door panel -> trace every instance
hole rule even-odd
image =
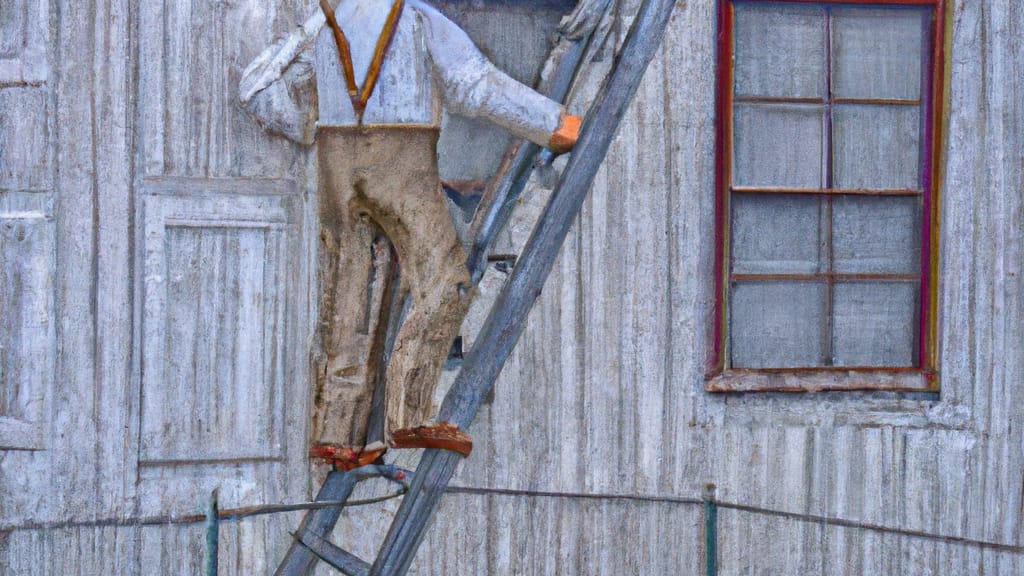
[[[48,75],[46,52],[46,44],[48,36],[48,17],[49,2],[42,0],[0,0],[0,87],[14,85],[37,85],[45,82]]]
[[[55,241],[50,194],[5,192],[0,194],[0,449],[40,450],[46,446],[46,404],[53,378],[55,352],[54,279],[54,257]]]
[[[142,172],[147,177],[174,175],[204,177],[287,177],[295,158],[295,150],[285,139],[267,134],[238,104],[238,84],[243,68],[277,36],[296,26],[296,12],[286,9],[283,3],[246,0],[239,2],[216,2],[208,0],[180,0],[173,2],[145,2],[140,5],[141,26],[148,32],[139,35],[141,61],[139,87],[140,92]],[[303,19],[311,12],[312,6],[297,16]]]
[[[204,495],[198,492],[205,484],[222,487],[224,505],[265,503],[274,498],[289,465],[302,467],[302,453],[287,451],[287,443],[303,440],[306,429],[285,431],[286,423],[307,412],[303,380],[285,376],[296,373],[297,358],[304,356],[303,340],[293,336],[298,332],[295,295],[300,275],[295,187],[287,180],[231,181],[198,179],[165,179],[146,182],[143,195],[141,375],[139,472],[143,508],[154,512],[184,505],[194,507]]]

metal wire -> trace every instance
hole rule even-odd
[[[798,513],[718,500],[706,500],[701,498],[668,496],[589,493],[543,492],[520,490],[459,487],[450,487],[447,492],[477,495],[495,495],[562,498],[589,500],[612,500],[702,506],[712,503],[721,509],[779,517],[797,521],[849,528],[853,528],[908,537],[926,539],[951,544],[956,544],[1024,555],[1024,546],[933,533],[820,515]]]
[[[217,510],[216,518],[220,522],[232,522],[255,516],[344,506],[349,507],[376,504],[403,496],[408,492],[409,487],[408,483],[409,471],[392,466],[371,466],[349,472],[360,476],[360,481],[375,477],[381,477],[399,485],[400,489],[391,494],[365,499],[342,501],[327,501],[261,505]],[[14,525],[0,526],[0,532],[36,530],[50,530],[84,528],[162,526],[195,524],[208,522],[209,514],[194,514],[181,516],[150,516],[130,518],[112,518],[78,521],[29,523]]]
[[[618,501],[704,506],[709,502],[714,503],[718,508],[778,517],[796,521],[864,530],[992,550],[1024,555],[1024,546],[913,530],[827,516],[790,512],[731,502],[690,497],[596,493],[548,492],[539,491],[464,487],[450,487],[445,491],[452,494],[541,497],[587,500]],[[158,516],[44,523],[32,523],[0,527],[0,531],[47,530],[101,527],[131,527],[196,524],[206,522],[207,515]],[[336,501],[273,505],[266,505],[220,510],[217,517],[222,521],[237,521],[253,516],[342,506],[370,505],[396,498],[408,493],[408,484],[406,480],[388,479],[403,486],[394,494],[373,498],[343,502]]]

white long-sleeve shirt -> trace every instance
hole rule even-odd
[[[546,145],[558,126],[563,109],[560,105],[507,76],[484,57],[463,30],[438,11],[421,0],[407,0],[397,26],[394,39],[385,57],[378,82],[363,115],[363,125],[401,125],[440,126],[442,106],[455,113],[486,119],[540,145]],[[253,97],[246,106],[268,127],[299,141],[311,142],[314,117],[317,126],[355,126],[357,121],[347,90],[336,43],[330,28],[325,25],[316,39],[296,60],[284,77]],[[337,19],[350,44],[356,80],[361,88],[383,25],[391,6],[391,0],[343,0],[336,9]],[[300,84],[311,82],[315,76],[319,110],[314,115],[301,110],[294,97]]]

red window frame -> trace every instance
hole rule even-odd
[[[713,392],[855,390],[938,391],[937,306],[938,238],[941,146],[945,68],[946,0],[718,0],[718,17],[716,98],[715,299],[711,348],[707,368],[706,390]],[[921,96],[925,118],[922,142],[922,207],[919,332],[919,367],[873,368],[822,367],[771,369],[734,369],[728,366],[728,307],[731,272],[730,231],[734,90],[734,40],[735,4],[811,4],[825,6],[865,5],[882,7],[903,6],[931,7],[930,50],[921,64],[926,87]]]

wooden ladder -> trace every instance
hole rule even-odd
[[[676,0],[645,0],[610,71],[585,118],[581,134],[559,182],[480,331],[440,409],[438,420],[452,423],[467,431],[524,329],[529,310],[540,293],[565,238],[582,205],[643,74],[659,46]],[[308,575],[320,560],[351,576],[401,576],[407,573],[426,528],[462,456],[445,450],[429,449],[424,451],[399,509],[372,565],[331,543],[328,539],[357,483],[368,478],[384,477],[397,482],[401,471],[393,467],[372,465],[345,472],[331,471],[316,497],[316,502],[338,502],[337,506],[309,510],[299,527],[291,547],[275,573],[280,576]],[[524,186],[540,147],[523,145],[483,213],[468,264],[475,280],[480,277],[496,233],[504,226],[516,198]],[[548,95],[564,101],[590,38],[590,32],[578,38],[556,70]],[[603,14],[611,5],[610,0],[602,0],[599,7]]]

